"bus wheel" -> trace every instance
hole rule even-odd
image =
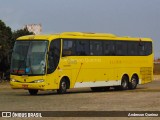
[[[127,76],[123,76],[121,81],[120,90],[127,90],[128,88],[128,77]]]
[[[129,82],[129,86],[128,84],[129,89],[136,89],[138,82],[138,80],[136,76],[134,76],[131,78],[131,82]]]
[[[67,80],[66,82],[65,78],[62,78],[61,82],[60,83],[59,89],[57,91],[58,94],[65,94],[67,90]]]
[[[34,89],[30,89],[28,90],[31,96],[32,95],[37,95],[38,91],[39,90]]]

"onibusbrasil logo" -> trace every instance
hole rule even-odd
[[[12,117],[16,118],[15,117],[21,118],[26,117],[42,117],[42,114],[39,112],[2,112],[2,117],[8,118]]]

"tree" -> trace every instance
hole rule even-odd
[[[8,58],[7,60],[9,52],[11,48],[11,44],[12,32],[10,27],[6,26],[4,22],[1,20],[0,21],[0,71],[6,71],[6,67],[7,68],[10,66],[7,64],[8,60]]]

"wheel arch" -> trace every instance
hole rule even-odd
[[[124,76],[127,77],[129,83],[129,75],[125,73],[125,74],[122,75],[121,79],[121,81]]]

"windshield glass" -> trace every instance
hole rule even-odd
[[[11,74],[31,75],[38,75],[45,74],[46,61],[46,57],[48,42],[46,41],[16,41],[13,51],[12,55],[11,66]]]

